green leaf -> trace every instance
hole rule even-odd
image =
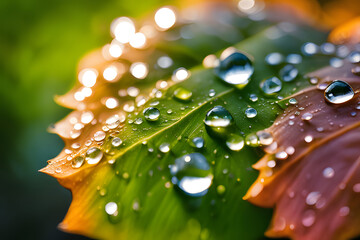
[[[198,63],[207,55],[230,46],[231,42],[203,34],[188,41],[180,40],[170,43],[160,40],[151,50],[136,54],[121,62],[147,61],[152,67],[158,57],[165,53],[175,60],[174,68],[166,71],[151,69],[147,78],[139,82],[126,72],[118,83],[101,82],[93,88],[93,95],[81,103],[74,101],[73,96],[79,86],[59,100],[63,105],[78,109],[52,129],[66,140],[66,149],[70,149],[73,143],[81,143],[81,148],[68,154],[65,150],[42,171],[57,178],[62,185],[73,192],[73,202],[60,228],[66,231],[103,239],[235,239],[258,239],[262,237],[270,219],[271,211],[256,207],[241,199],[257,176],[257,172],[250,167],[264,154],[259,149],[246,146],[240,151],[231,151],[222,140],[210,136],[205,128],[204,121],[207,112],[215,106],[220,105],[226,108],[234,118],[236,126],[244,136],[270,126],[282,109],[276,98],[265,96],[259,87],[260,81],[273,76],[278,76],[279,68],[267,65],[264,61],[266,55],[272,52],[280,52],[285,56],[291,53],[299,53],[303,43],[310,40],[317,42],[324,41],[324,34],[305,27],[296,26],[294,31],[284,31],[279,24],[264,28],[268,23],[258,23],[250,21],[244,31],[251,36],[232,46],[254,58],[255,72],[249,84],[244,89],[238,89],[225,83],[215,75],[213,69],[206,69]],[[172,184],[169,167],[178,157],[198,151],[205,156],[212,169],[213,181],[206,196],[196,198],[187,196]],[[93,137],[94,133],[102,129],[107,118],[116,113],[125,114],[120,107],[113,110],[106,109],[101,103],[104,97],[117,96],[119,89],[126,89],[131,86],[136,86],[141,90],[140,94],[151,97],[146,104],[135,108],[134,112],[126,113],[126,120],[115,129],[109,130],[104,141],[98,142],[94,141],[86,147],[85,142]],[[305,74],[326,65],[328,61],[328,56],[319,56],[315,58],[305,57],[298,67],[300,75],[295,82],[284,83],[280,95],[286,97],[309,84]],[[104,157],[96,166],[86,163],[79,168],[71,168],[71,160],[77,156],[83,156],[88,148],[98,146],[104,153]],[[168,81],[168,88],[160,91],[162,95],[150,93],[159,79],[170,78],[173,69],[184,67],[190,69],[191,77],[181,82]],[[72,118],[80,119],[83,110],[90,110],[94,112],[97,123],[86,125],[78,139],[71,139],[70,131],[73,126],[68,122]],[[151,123],[143,117],[143,110],[151,105],[160,110],[160,119]],[[190,90],[192,94],[190,101],[184,102],[173,97],[174,91],[180,87]],[[118,205],[117,216],[109,216],[105,211],[105,205],[112,201]],[[203,137],[206,146],[202,149],[195,149],[190,141],[196,137]],[[257,110],[257,117],[249,119],[245,115],[245,110],[250,106]],[[165,143],[170,144],[170,150],[167,154],[160,151],[160,145]],[[123,141],[119,147],[113,147],[111,143],[114,137],[118,137]],[[128,96],[119,100],[121,108],[132,99]],[[256,94],[259,99],[253,103],[249,98],[250,94]],[[167,36],[179,32],[179,27],[163,35]],[[100,70],[109,63],[105,62],[95,66]],[[92,61],[85,61],[79,66],[94,67],[86,65]],[[210,96],[209,92],[215,92],[215,96]],[[253,33],[254,29],[258,29],[257,34]]]

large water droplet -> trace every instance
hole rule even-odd
[[[174,97],[179,100],[182,101],[188,101],[190,100],[192,96],[192,92],[184,88],[181,87],[177,88],[174,92]]]
[[[292,65],[286,65],[281,69],[279,74],[280,74],[281,79],[285,82],[289,82],[294,80],[298,75],[299,72],[297,68],[296,68]]]
[[[257,116],[257,112],[256,109],[252,108],[248,108],[245,110],[245,114],[247,118],[253,118]]]
[[[252,63],[248,57],[244,54],[239,52],[235,52],[230,55],[220,62],[220,64],[216,69],[216,74],[227,83],[235,85],[241,85],[245,86],[248,82],[254,71],[254,69]]]
[[[176,159],[174,165],[170,165],[170,172],[172,176],[172,183],[178,186],[181,191],[187,195],[194,197],[199,197],[205,195],[212,183],[213,175],[210,166],[205,158],[202,154],[198,153],[191,153]]]
[[[143,112],[144,116],[147,121],[157,121],[159,119],[160,115],[160,111],[156,108],[152,107],[150,107],[146,108]]]
[[[75,157],[72,161],[72,167],[75,168],[79,168],[83,165],[84,161],[84,157],[80,156]]]
[[[101,160],[103,156],[103,153],[99,148],[93,147],[89,149],[88,149],[85,156],[85,160],[86,160],[88,164],[96,164]]]
[[[260,83],[260,87],[263,91],[264,93],[268,95],[272,95],[281,91],[282,87],[282,84],[280,80],[276,77],[272,77],[270,78],[265,80]]]
[[[329,102],[335,104],[339,104],[344,103],[350,100],[354,97],[354,92],[351,86],[347,83],[343,81],[339,80],[336,80],[329,84],[325,90],[325,99]]]
[[[207,114],[205,120],[205,124],[210,127],[227,127],[233,124],[234,122],[234,120],[232,116],[224,107],[220,106],[216,106],[210,110]]]
[[[244,138],[242,136],[235,134],[231,134],[229,138],[226,140],[226,144],[230,150],[236,151],[240,151],[244,146]]]

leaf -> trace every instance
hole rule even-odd
[[[315,86],[305,89],[289,97],[297,100],[298,104],[289,106],[267,131],[272,134],[277,144],[277,148],[267,149],[268,153],[253,166],[260,171],[259,177],[249,190],[245,199],[259,206],[275,208],[271,224],[267,232],[267,236],[274,237],[289,237],[293,239],[348,239],[359,235],[360,213],[360,150],[358,146],[359,138],[360,115],[358,114],[359,104],[358,95],[348,102],[341,104],[335,104],[327,103],[324,98],[324,92]],[[351,73],[352,64],[347,62],[342,68],[334,68],[328,67],[308,75],[321,79],[321,84],[327,84],[336,79],[344,80],[355,89],[360,89],[360,78]],[[287,152],[284,160],[276,159],[277,153]]]
[[[268,127],[282,110],[273,97],[264,96],[259,88],[259,84],[262,80],[278,74],[280,69],[263,64],[267,53],[279,52],[283,54],[300,53],[301,46],[306,41],[323,42],[325,37],[323,33],[289,23],[276,25],[240,17],[229,9],[216,5],[203,11],[207,13],[204,20],[186,25],[179,25],[167,32],[160,32],[153,40],[149,39],[149,46],[144,50],[127,49],[119,60],[105,60],[100,50],[89,55],[80,64],[79,71],[85,68],[94,68],[100,73],[109,65],[116,64],[125,69],[119,81],[110,82],[99,76],[90,96],[80,101],[75,100],[75,94],[85,88],[79,83],[67,95],[56,98],[59,103],[75,110],[51,129],[65,140],[65,149],[41,171],[54,177],[73,193],[73,200],[64,221],[58,226],[64,231],[81,234],[95,238],[108,239],[128,238],[133,239],[214,239],[225,238],[257,239],[261,238],[270,218],[270,211],[258,208],[240,199],[258,174],[250,166],[263,154],[256,149],[248,146],[238,152],[229,150],[221,140],[208,135],[204,125],[205,114],[216,105],[222,105],[231,113],[243,136]],[[192,152],[201,152],[212,166],[213,182],[207,194],[201,198],[193,198],[183,195],[171,182],[169,167],[179,157]],[[234,47],[252,56],[256,70],[249,84],[243,89],[238,89],[225,83],[215,76],[213,69],[207,69],[199,65],[203,58],[224,49],[228,52],[236,41]],[[297,81],[285,83],[280,95],[285,97],[310,84],[304,74],[328,64],[329,56],[305,57],[298,67],[300,74]],[[71,163],[79,156],[83,156],[92,147],[98,147],[105,155],[96,166],[85,162],[80,168],[74,168]],[[144,79],[135,79],[127,70],[133,62],[147,62],[150,74]],[[152,105],[160,110],[159,121],[147,122],[143,115],[143,110]],[[174,92],[179,86],[192,91],[191,101],[186,102],[173,99]],[[191,76],[183,81],[171,81],[173,71],[180,67],[187,67]],[[165,54],[174,60],[174,65],[169,69],[160,69],[156,64],[157,59]],[[184,28],[194,34],[192,39],[165,40],[178,35]],[[205,141],[205,149],[196,149],[190,144],[193,137],[202,137]],[[105,206],[112,202],[117,204],[117,216],[109,216],[105,211]],[[254,119],[245,118],[244,112],[249,106],[254,107],[259,112]],[[110,127],[106,120],[117,113],[120,119],[117,128]],[[108,98],[115,98],[119,105],[113,109],[105,107]],[[229,22],[217,21],[214,15],[227,13]],[[94,136],[99,131],[106,132],[105,140],[96,141]],[[159,150],[160,144],[170,144],[170,152],[164,153]],[[121,146],[113,147],[111,143],[115,136],[122,140]],[[259,98],[257,102],[249,101],[249,94],[256,94]],[[217,27],[207,26],[208,18],[212,18]],[[139,95],[131,94],[130,86],[140,90]]]

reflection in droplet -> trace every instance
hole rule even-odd
[[[99,148],[93,147],[89,149],[88,149],[85,156],[85,160],[86,160],[88,164],[95,164],[99,163],[103,156],[103,153]]]
[[[292,65],[286,65],[281,69],[279,74],[280,74],[281,79],[285,82],[289,82],[294,80],[298,75],[299,72],[297,68],[296,68]]]
[[[160,116],[160,112],[157,108],[153,107],[150,107],[146,108],[143,112],[144,116],[147,121],[156,121],[158,120]]]
[[[248,57],[244,54],[239,52],[235,52],[220,62],[219,66],[216,69],[216,73],[221,79],[230,84],[237,85],[245,86],[254,72],[254,69],[252,63]]]
[[[268,95],[272,95],[281,91],[282,87],[282,84],[280,80],[276,77],[272,77],[270,78],[265,80],[260,83],[260,87],[264,93]]]
[[[325,90],[325,98],[329,103],[338,104],[344,103],[350,100],[355,96],[354,92],[351,86],[347,83],[343,81],[339,80],[336,80],[329,84]]]
[[[212,183],[213,175],[210,166],[205,158],[202,154],[198,153],[191,153],[176,159],[174,165],[170,165],[170,172],[172,176],[172,183],[176,185],[184,194],[194,197],[204,196],[207,192]]]
[[[245,110],[245,114],[247,118],[253,118],[257,116],[257,112],[256,109],[252,108],[248,108]]]
[[[210,127],[227,127],[233,124],[234,122],[234,120],[232,116],[224,107],[220,106],[216,106],[209,111],[208,112],[205,119],[205,124]]]
[[[264,131],[260,131],[258,132],[257,133],[257,134],[260,144],[264,146],[267,146],[273,143],[274,140],[272,134],[268,132]]]
[[[113,147],[117,147],[121,145],[122,144],[122,140],[118,137],[116,137],[112,139],[111,143]]]
[[[72,161],[72,167],[75,168],[79,168],[83,165],[84,161],[84,157],[80,156],[75,157]]]
[[[240,151],[244,146],[244,138],[241,136],[237,134],[232,134],[227,138],[226,143],[227,146],[230,150],[235,151]]]
[[[205,143],[203,138],[199,137],[196,137],[192,139],[191,143],[192,143],[191,145],[196,148],[200,149],[203,148]]]

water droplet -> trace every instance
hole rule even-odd
[[[360,66],[355,66],[357,67],[352,68],[352,70],[351,70],[354,75],[356,75],[360,76]]]
[[[302,221],[303,226],[308,227],[312,226],[314,224],[316,217],[315,212],[312,210],[308,210],[306,211],[305,211],[303,216]]]
[[[122,140],[118,137],[114,137],[116,138],[113,138],[111,143],[113,147],[117,147],[121,145],[122,144]]]
[[[57,173],[61,173],[62,171],[62,169],[60,168],[56,168],[55,171]]]
[[[305,113],[304,113],[301,118],[302,120],[307,121],[311,120],[313,118],[313,114],[309,112]]]
[[[213,175],[210,166],[205,158],[202,154],[198,153],[191,153],[176,159],[174,165],[170,165],[170,172],[172,176],[172,183],[179,187],[180,190],[187,195],[195,197],[199,197],[205,195],[212,183]]]
[[[245,141],[246,145],[253,147],[257,147],[259,144],[259,140],[257,135],[253,133],[250,134],[245,137]]]
[[[309,206],[314,205],[318,202],[319,198],[320,200],[321,195],[320,193],[315,191],[316,192],[311,192],[307,195],[306,200],[306,204],[311,205]]]
[[[104,140],[106,136],[105,132],[101,131],[97,131],[94,135],[94,140],[96,141],[100,141]]]
[[[189,78],[190,76],[190,72],[186,69],[182,67],[177,69],[176,69],[173,74],[172,79],[172,80],[176,82],[183,81]]]
[[[168,143],[164,143],[159,146],[159,150],[163,153],[168,153],[170,150],[170,144]]]
[[[301,51],[302,49],[302,53],[306,56],[310,56],[316,54],[318,52],[318,48],[319,48],[316,44],[311,42],[308,42],[303,45]]]
[[[310,77],[309,80],[310,84],[312,84],[313,85],[318,84],[319,79],[316,77]]]
[[[347,214],[348,216],[350,212],[350,208],[347,206],[343,206],[345,207],[341,207],[339,211],[339,215],[343,217],[347,216]]]
[[[258,134],[257,135],[259,139],[259,143],[264,146],[267,146],[273,143],[273,137],[271,133],[264,131],[260,131],[256,133]]]
[[[339,80],[336,80],[329,84],[325,90],[325,99],[329,102],[335,104],[339,104],[344,103],[350,100],[354,97],[354,92],[351,86],[347,83],[343,81]]]
[[[323,172],[323,176],[326,178],[332,178],[334,176],[335,172],[333,168],[329,167],[328,167],[324,169]]]
[[[152,107],[150,107],[146,108],[143,112],[144,116],[147,121],[157,121],[159,119],[160,115],[160,111],[156,108]]]
[[[245,114],[247,118],[253,118],[257,116],[257,112],[256,109],[252,108],[248,108],[245,110]]]
[[[353,186],[353,191],[357,193],[360,193],[360,183],[358,183]]]
[[[300,64],[302,61],[302,56],[298,54],[290,54],[286,57],[286,61],[291,64]]]
[[[290,98],[289,101],[290,104],[295,105],[299,102],[294,98]]]
[[[72,161],[72,167],[75,168],[79,168],[83,165],[84,161],[84,157],[80,156],[75,157]]]
[[[225,186],[223,185],[218,185],[216,189],[217,193],[220,195],[224,195],[224,194],[226,190]]]
[[[335,53],[336,49],[335,45],[331,43],[323,43],[320,47],[321,52],[326,55],[330,55]]]
[[[89,149],[88,149],[85,156],[85,160],[86,160],[88,164],[95,164],[99,163],[103,156],[103,153],[99,148],[93,147]]]
[[[235,151],[240,151],[244,146],[244,138],[242,136],[235,134],[231,134],[230,137],[227,138],[226,143],[226,144],[230,150]]]
[[[356,64],[356,63],[360,63],[360,52],[358,51],[354,51],[350,53],[348,57],[348,59],[351,63]]]
[[[296,68],[292,65],[286,65],[280,70],[279,74],[281,78],[284,82],[288,82],[292,81],[298,76],[299,72],[297,68]]]
[[[82,123],[87,124],[91,122],[94,118],[94,114],[92,112],[88,111],[87,112],[83,112],[81,116],[81,121]]]
[[[255,94],[250,94],[249,99],[253,102],[257,102],[258,100],[258,96]]]
[[[118,215],[118,207],[116,203],[114,202],[110,202],[105,205],[105,210],[108,215],[110,215],[114,216]]]
[[[235,52],[230,55],[220,62],[219,66],[215,70],[216,73],[221,79],[230,84],[237,85],[245,86],[248,82],[254,71],[252,63],[248,57],[244,54],[239,52]]]
[[[313,137],[311,135],[307,135],[307,137],[306,135],[304,139],[305,141],[305,142],[309,143],[313,141]]]
[[[206,115],[205,122],[206,125],[210,127],[219,127],[223,128],[228,127],[234,123],[234,120],[232,116],[224,107],[220,106],[216,106],[210,110]]]
[[[282,87],[282,84],[280,80],[276,77],[272,77],[270,78],[265,80],[260,83],[260,87],[264,93],[268,95],[272,95],[281,91]]]
[[[188,101],[190,100],[192,96],[192,92],[184,88],[181,87],[177,88],[174,92],[174,97],[179,100],[184,101]]]
[[[158,58],[157,63],[160,67],[165,69],[170,67],[173,63],[173,61],[170,57],[166,56],[161,56],[163,57]]]
[[[281,64],[284,60],[284,56],[280,53],[276,52],[275,52],[268,54],[265,58],[265,62],[268,64],[273,66]]]
[[[329,62],[330,65],[335,68],[339,68],[343,66],[344,63],[342,59],[338,58],[334,58],[336,57],[332,58],[331,58]]]
[[[217,94],[216,93],[214,89],[210,89],[209,92],[209,97],[213,97]]]
[[[275,158],[280,160],[284,160],[288,158],[288,155],[286,151],[280,151],[275,154]]]
[[[139,125],[143,123],[143,122],[142,118],[136,118],[134,122],[136,125]]]
[[[204,139],[200,137],[197,137],[193,138],[191,142],[192,142],[192,146],[196,148],[200,149],[204,147]]]

